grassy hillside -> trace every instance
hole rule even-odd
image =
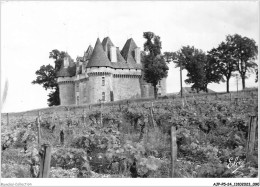
[[[245,162],[246,148],[246,143],[248,135],[248,123],[250,116],[258,114],[258,90],[249,91],[229,94],[202,94],[181,98],[177,96],[164,97],[157,100],[145,99],[107,103],[103,105],[62,106],[24,112],[9,114],[9,123],[7,127],[6,114],[2,114],[1,129],[2,159],[2,177],[32,177],[37,175],[39,163],[39,157],[37,149],[37,128],[35,120],[40,110],[41,116],[41,143],[47,143],[52,146],[51,177],[169,177],[171,168],[170,127],[175,125],[177,129],[177,145],[178,149],[176,171],[176,177],[256,177],[258,165],[257,134],[255,149],[249,160]],[[238,169],[231,166],[231,160],[237,158],[244,164]]]

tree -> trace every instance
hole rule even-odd
[[[222,77],[220,71],[220,69],[213,59],[212,60],[211,56],[207,55],[201,50],[188,46],[183,46],[179,51],[175,52],[166,52],[165,51],[164,56],[167,62],[173,61],[176,65],[176,67],[181,67],[181,69],[186,69],[188,73],[187,75],[188,77],[189,78],[184,81],[189,84],[193,84],[191,88],[196,90],[198,92],[201,90],[208,92],[207,87],[209,83],[216,82],[218,83],[221,79]]]
[[[224,76],[226,80],[226,92],[229,93],[229,81],[232,75],[232,72],[236,71],[236,61],[232,58],[231,47],[228,42],[222,42],[217,48],[213,48],[212,50],[208,52],[208,57],[213,60],[211,61],[214,63],[219,67],[215,69],[219,69],[220,71],[221,76]]]
[[[206,61],[206,55],[201,51],[195,49],[195,50],[190,59],[188,63],[187,62],[185,68],[188,72],[187,77],[189,78],[185,80],[186,83],[191,84],[193,83],[192,88],[196,90],[197,92],[197,93],[201,90],[206,91],[206,75],[204,69],[204,68]]]
[[[144,44],[144,50],[146,53],[143,58],[143,62],[144,80],[149,83],[151,83],[154,88],[154,96],[156,100],[157,98],[157,91],[158,93],[157,86],[158,82],[163,78],[167,77],[168,73],[168,69],[169,69],[162,55],[161,54],[161,44],[160,37],[151,32],[145,32],[144,31],[143,36],[146,40]]]
[[[247,77],[247,73],[251,73],[256,67],[258,65],[254,62],[257,58],[258,51],[258,47],[253,39],[250,39],[246,37],[242,37],[241,35],[235,34],[233,35],[228,35],[227,37],[227,41],[228,43],[231,47],[232,57],[236,62],[237,69],[241,77],[242,81],[242,88],[245,89],[245,80]]]
[[[193,47],[187,46],[183,46],[179,51],[171,53],[172,52],[164,52],[167,63],[171,59],[176,65],[176,67],[181,67],[181,69],[186,69],[188,72],[187,77],[188,75],[188,79],[185,80],[186,83],[193,83],[192,88],[192,89],[196,89],[197,93],[198,92],[204,88],[205,74],[203,68],[203,64],[205,61],[205,56],[202,52],[198,50]]]
[[[207,93],[208,91],[207,87],[209,83],[220,83],[218,82],[223,81],[223,76],[222,74],[220,65],[216,62],[214,58],[211,58],[211,56],[207,54],[206,58],[206,62],[204,66],[205,78],[206,78],[204,84],[204,89]]]
[[[51,65],[50,64],[45,66],[46,65],[41,66],[39,70],[36,71],[36,75],[37,75],[36,79],[32,81],[32,84],[37,84],[42,85],[45,89],[46,90],[51,90],[51,91],[48,95],[48,106],[60,105],[59,92],[58,84],[56,78],[56,74],[59,70],[60,69],[63,62],[64,56],[65,58],[66,53],[62,51],[60,52],[59,50],[55,49],[50,52],[49,57],[55,60],[54,63],[55,64],[54,67]]]

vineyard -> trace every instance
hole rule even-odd
[[[249,127],[250,119],[254,118],[257,125],[258,107],[258,89],[247,93],[212,95],[198,95],[182,99],[178,97],[161,99],[149,101],[129,102],[123,102],[118,104],[71,107],[58,107],[54,109],[37,110],[22,113],[2,114],[1,129],[2,162],[1,169],[1,175],[5,178],[26,178],[39,177],[40,164],[39,137],[41,145],[46,144],[51,145],[50,178],[57,178],[134,178],[138,177],[147,178],[166,178],[171,177],[171,126],[176,127],[177,158],[174,177],[198,178],[258,177],[258,134],[256,129],[255,141],[252,153],[247,155],[247,143],[249,135]],[[39,124],[40,128],[37,127],[37,116]]]

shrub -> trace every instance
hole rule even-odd
[[[63,169],[69,169],[76,168],[80,170],[85,164],[88,164],[87,154],[86,153],[83,149],[65,148],[62,148],[55,150],[52,152],[51,163],[51,167],[60,167]]]

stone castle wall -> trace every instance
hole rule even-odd
[[[140,76],[136,75],[119,75],[115,74],[113,80],[114,100],[119,100],[136,98],[140,98],[141,96],[141,89],[139,81]]]
[[[102,99],[102,94],[104,91],[105,95],[105,101],[110,101],[110,91],[112,91],[112,85],[113,83],[111,79],[112,79],[112,74],[110,73],[104,73],[106,74],[99,73],[101,74],[95,73],[91,73],[89,76],[89,84],[87,89],[88,89],[89,98],[88,103],[92,104],[93,103],[98,103],[100,99],[101,101]],[[105,84],[103,87],[102,82],[102,77],[105,77]]]
[[[166,78],[163,78],[161,81],[161,95],[166,95],[167,91],[166,80]]]
[[[58,78],[63,82],[59,82],[59,87],[60,101],[61,105],[71,105],[75,104],[75,85],[74,81],[66,79],[67,78]]]
[[[113,101],[119,100],[146,97],[154,97],[153,88],[151,85],[146,83],[141,77],[142,73],[141,70],[130,69],[115,69],[103,67],[93,67],[87,69],[87,73],[76,76],[72,78],[58,78],[60,93],[61,105],[86,104],[91,104],[98,103],[102,98],[102,92],[105,92],[105,102],[111,102],[111,93],[113,96]],[[161,87],[159,88],[162,95],[166,94],[166,79],[161,80]],[[105,77],[105,86],[102,85],[102,77]]]

